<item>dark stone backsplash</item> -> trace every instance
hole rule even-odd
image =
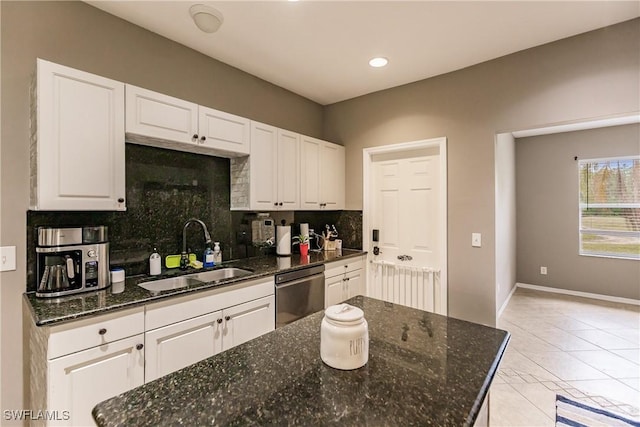
[[[182,231],[184,223],[191,217],[199,218],[207,225],[213,241],[220,241],[224,260],[242,258],[272,252],[276,250],[254,248],[251,243],[251,221],[255,213],[230,211],[230,176],[228,159],[131,144],[126,144],[126,186],[127,212],[47,211],[27,211],[27,291],[33,291],[36,287],[36,270],[35,248],[37,241],[36,226],[64,227],[102,225],[107,226],[110,245],[110,265],[124,267],[127,275],[148,273],[148,257],[156,247],[164,262],[165,255],[178,254],[182,251]],[[298,223],[306,222],[319,233],[326,224],[335,224],[345,248],[361,249],[362,231],[362,211],[301,211],[296,212],[272,212],[271,217],[278,223],[282,218],[294,223],[293,234],[298,234]],[[200,257],[205,248],[202,230],[197,224],[189,226],[187,233],[187,246]]]
[[[338,234],[338,238],[342,240],[342,244],[344,248],[357,249],[362,249],[362,211],[297,211],[295,214],[295,229],[297,231],[300,223],[309,223],[310,229],[314,229],[315,233],[320,233],[324,230],[326,225],[330,226],[335,225]]]
[[[148,272],[148,258],[155,246],[163,259],[167,255],[180,253],[182,245],[182,229],[185,222],[192,217],[200,219],[206,224],[214,241],[220,241],[224,252],[231,244],[230,180],[228,159],[130,144],[126,144],[126,186],[127,212],[85,212],[31,211],[27,213],[27,240],[28,251],[27,290],[35,290],[35,247],[38,240],[34,229],[39,226],[66,226],[105,225],[109,228],[108,233],[110,245],[110,265],[124,267],[128,276]],[[187,235],[188,246],[200,257],[204,249],[204,239],[202,229],[197,225],[190,225]]]

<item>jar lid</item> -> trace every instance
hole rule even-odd
[[[357,307],[352,306],[348,304],[339,304],[328,307],[325,311],[325,316],[330,319],[341,322],[352,322],[360,320],[364,318],[364,314],[363,310]]]

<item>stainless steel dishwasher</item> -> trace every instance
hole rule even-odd
[[[276,319],[276,328],[278,328],[302,318],[308,315],[324,309],[325,290],[324,269],[324,265],[320,265],[296,270],[275,275]]]

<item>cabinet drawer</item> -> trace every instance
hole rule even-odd
[[[328,278],[333,277],[338,275],[342,275],[348,272],[364,268],[364,260],[363,256],[358,258],[351,258],[347,260],[341,261],[333,262],[326,264],[325,273],[325,277]]]
[[[140,307],[126,312],[118,312],[76,322],[72,322],[51,328],[48,345],[47,359],[51,359],[108,343],[144,332],[144,308]]]
[[[249,281],[227,286],[222,286],[207,292],[197,293],[180,298],[174,298],[147,306],[145,316],[146,331],[148,331],[174,323],[206,314],[235,305],[274,294],[274,277],[269,277]]]

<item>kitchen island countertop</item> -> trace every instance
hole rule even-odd
[[[370,342],[369,361],[364,367],[350,371],[341,371],[326,366],[320,359],[320,328],[323,312],[319,312],[239,346],[98,404],[92,413],[99,426],[218,425],[328,425],[406,425],[465,426],[474,424],[509,340],[509,334],[505,331],[360,296],[347,301],[363,309],[369,325]]]
[[[268,255],[224,262],[216,268],[234,267],[251,270],[250,275],[218,282],[203,283],[192,286],[153,293],[138,286],[138,283],[186,274],[196,274],[210,269],[180,271],[179,269],[163,269],[162,275],[153,277],[148,275],[131,276],[126,279],[124,291],[120,293],[114,293],[111,286],[105,290],[83,293],[57,298],[37,298],[34,292],[25,293],[24,297],[34,322],[38,326],[43,326],[61,323],[89,316],[133,307],[177,296],[232,284],[247,280],[270,276],[283,272],[351,258],[359,257],[367,253],[360,250],[344,249],[340,251],[310,251],[309,257],[302,257],[298,254],[294,254],[290,257],[280,257],[273,255]]]

